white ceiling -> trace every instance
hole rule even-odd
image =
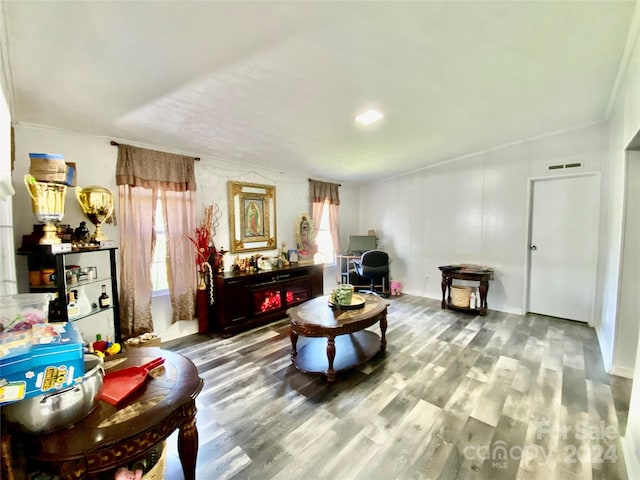
[[[345,2],[205,2],[170,1],[44,2],[3,0],[3,79],[15,123],[47,125],[188,154],[300,173],[330,180],[364,182],[393,175],[496,146],[602,120],[611,97],[636,2],[595,1]],[[383,121],[365,128],[354,124],[353,117],[373,105],[385,113]]]

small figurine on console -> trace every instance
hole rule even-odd
[[[79,226],[75,229],[73,235],[73,239],[74,243],[81,244],[85,244],[89,242],[90,238],[90,232],[86,225],[86,221],[81,221]]]
[[[282,247],[280,255],[280,260],[282,261],[282,265],[287,267],[290,263],[288,257],[288,253],[286,249],[286,242],[282,242],[281,247]],[[280,267],[280,262],[278,262],[278,263]]]

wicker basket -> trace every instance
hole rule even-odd
[[[142,480],[164,480],[166,458],[167,456],[167,449],[166,442],[163,442],[162,452],[158,460],[154,466],[142,477]]]
[[[452,306],[466,308],[470,308],[470,296],[474,288],[469,287],[459,286],[451,286],[450,289],[451,302],[450,303]]]

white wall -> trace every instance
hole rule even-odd
[[[627,60],[612,109],[609,117],[608,146],[604,161],[606,165],[607,180],[605,186],[607,193],[607,215],[606,236],[603,240],[604,249],[606,256],[606,267],[603,284],[602,323],[599,328],[598,332],[606,368],[613,373],[629,376],[634,367],[635,348],[628,343],[629,337],[637,338],[637,329],[630,328],[626,315],[620,317],[619,313],[636,307],[618,304],[621,300],[619,289],[622,274],[621,266],[625,261],[622,250],[624,227],[625,195],[627,184],[627,147],[640,130],[640,32],[640,4],[637,4],[627,48]],[[627,229],[634,220],[630,217],[627,221]],[[637,317],[632,322],[637,323]]]
[[[616,363],[631,358],[631,350],[636,350],[634,372],[640,372],[640,357],[637,353],[640,348],[640,339],[637,332],[638,315],[637,311],[637,285],[632,299],[622,289],[623,272],[621,266],[632,266],[633,258],[627,259],[623,250],[623,235],[631,229],[637,231],[640,219],[630,217],[624,218],[626,185],[637,189],[638,178],[632,179],[626,176],[637,171],[637,163],[627,171],[627,162],[638,162],[637,153],[628,154],[625,150],[640,131],[640,2],[636,6],[621,72],[620,84],[609,117],[608,148],[604,160],[607,166],[608,222],[605,249],[607,257],[607,268],[603,286],[603,324],[597,329],[606,368],[614,372],[624,370],[628,365]],[[626,434],[621,440],[629,479],[640,478],[640,381],[636,376],[633,385],[628,416]],[[635,310],[635,315],[631,314],[630,321],[636,324],[635,343],[623,341],[623,337],[633,337],[631,330],[627,324],[627,312]],[[630,195],[637,199],[637,190]],[[633,212],[633,208],[625,210]],[[626,304],[633,301],[634,305]]]
[[[386,246],[392,258],[391,279],[402,281],[404,292],[441,299],[440,272],[437,266],[455,263],[472,263],[492,266],[496,277],[490,284],[488,300],[489,308],[506,312],[523,313],[526,260],[527,256],[528,182],[529,178],[565,174],[569,172],[549,172],[546,165],[558,163],[583,162],[583,167],[570,172],[600,172],[600,158],[602,154],[603,123],[517,143],[472,155],[361,188],[360,209],[360,228],[376,228],[384,237]]]
[[[626,174],[626,187],[624,221],[621,270],[620,274],[618,311],[613,364],[614,368],[614,373],[633,378],[634,368],[640,330],[638,308],[640,280],[640,151],[629,151],[628,156]]]
[[[77,184],[81,186],[98,185],[108,188],[114,192],[118,212],[117,186],[115,180],[117,148],[110,145],[110,139],[71,132],[33,126],[16,126],[16,168],[12,178],[13,186],[17,192],[14,204],[15,246],[21,245],[22,237],[32,231],[35,218],[31,213],[30,200],[22,180],[29,168],[29,152],[63,153],[67,161],[76,162],[78,170]],[[198,188],[196,195],[198,222],[203,206],[213,203],[219,206],[220,218],[215,240],[216,246],[229,249],[229,227],[227,180],[273,185],[276,187],[277,238],[278,246],[284,241],[290,246],[295,244],[294,225],[299,215],[310,210],[309,201],[308,177],[300,174],[295,175],[231,163],[204,157],[196,165],[195,170]],[[167,297],[153,297],[152,312],[155,330],[164,341],[197,332],[197,321],[191,320],[171,324],[171,308]],[[341,189],[341,218],[343,237],[349,234],[357,223],[357,188],[345,184]],[[81,221],[86,220],[79,207],[73,189],[68,189],[64,222],[75,228]],[[16,257],[19,291],[28,292],[26,257]],[[335,284],[335,267],[328,267],[325,272],[325,289],[330,290]],[[105,224],[102,228],[107,236],[120,244],[118,227]],[[106,332],[109,327],[105,322],[94,326],[95,331]],[[226,254],[225,263],[228,270],[236,255]],[[251,252],[240,256],[258,253],[273,255],[277,252]],[[87,327],[87,331],[93,336],[94,330]],[[163,148],[143,145],[149,148]]]

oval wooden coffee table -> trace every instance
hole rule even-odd
[[[376,295],[368,294],[360,294],[366,299],[363,308],[345,310],[330,307],[328,296],[319,297],[287,310],[290,322],[290,336],[292,345],[291,360],[297,369],[306,373],[318,373],[325,374],[329,382],[334,382],[336,372],[352,368],[365,362],[386,348],[387,310],[388,304]],[[297,341],[299,336],[310,337],[306,344],[297,351]],[[373,325],[380,322],[381,335],[364,329]]]

